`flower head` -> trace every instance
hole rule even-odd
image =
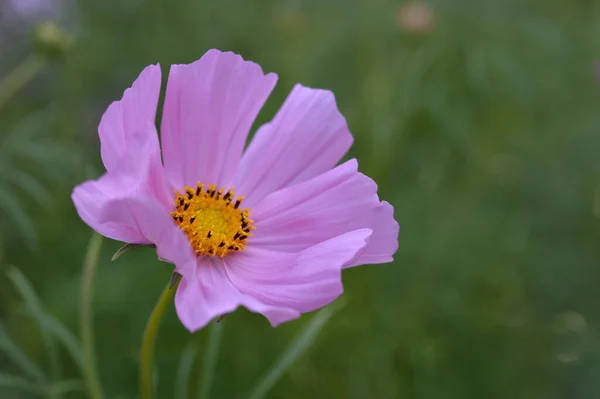
[[[432,30],[435,25],[435,14],[430,5],[423,1],[418,0],[406,3],[400,6],[397,10],[395,15],[397,27],[405,32],[418,34],[426,33]]]
[[[104,236],[129,243],[155,245],[159,258],[174,264],[176,272],[182,275],[175,302],[178,315],[185,326],[192,331],[202,328],[212,319],[242,306],[266,316],[274,326],[330,303],[342,293],[341,270],[356,265],[390,262],[397,248],[399,227],[394,219],[392,206],[378,200],[376,183],[357,171],[356,159],[335,166],[351,145],[353,139],[331,92],[296,85],[272,121],[260,127],[248,148],[244,149],[251,125],[275,84],[278,77],[274,73],[265,74],[259,66],[232,53],[210,50],[200,60],[188,65],[172,65],[169,76],[162,119],[160,145],[154,121],[160,90],[161,74],[159,65],[147,66],[120,101],[113,102],[102,117],[99,128],[102,159],[107,172],[96,181],[87,181],[75,188],[72,197],[80,217],[91,227]]]

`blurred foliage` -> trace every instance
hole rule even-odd
[[[232,50],[279,74],[279,83],[256,124],[269,120],[295,82],[333,90],[356,138],[351,155],[359,158],[361,169],[380,184],[380,196],[394,205],[402,228],[399,251],[393,264],[347,270],[345,279],[347,305],[333,317],[309,352],[274,386],[270,398],[588,398],[600,395],[600,304],[598,287],[600,283],[600,103],[596,60],[600,52],[600,3],[587,0],[430,1],[429,26],[407,25],[401,2],[389,0],[255,1],[144,0],[54,1],[59,21],[76,36],[64,58],[48,65],[39,76],[0,110],[0,221],[3,247],[0,272],[10,263],[18,265],[39,292],[45,310],[74,330],[77,320],[81,262],[91,232],[78,218],[69,199],[71,187],[101,168],[96,130],[102,111],[126,89],[145,65],[160,61],[165,79],[170,63],[190,63],[211,47]],[[135,398],[138,350],[145,321],[172,270],[156,260],[152,249],[137,249],[110,264],[110,257],[121,244],[108,242],[102,254],[95,286],[96,336],[99,366],[106,393]],[[214,397],[242,397],[275,361],[308,317],[273,329],[259,316],[241,310],[227,317],[212,390]],[[160,398],[171,398],[184,347],[205,352],[208,330],[189,336],[171,311],[161,329],[157,350]],[[47,366],[45,338],[19,310],[20,297],[7,277],[0,278],[0,319],[11,337],[33,363]],[[31,36],[36,18],[15,21],[4,15],[0,19],[0,44],[0,77],[5,76],[36,49]],[[65,379],[79,378],[77,363],[66,358],[59,372]],[[199,359],[187,365],[192,388],[198,386],[203,364]],[[0,372],[17,366],[0,354]],[[28,249],[33,236],[38,238],[36,250]]]
[[[72,171],[77,164],[75,155],[65,144],[57,142],[53,138],[47,137],[47,130],[57,118],[56,109],[51,108],[33,113],[14,124],[7,132],[0,137],[0,212],[2,216],[0,223],[0,239],[21,238],[29,248],[37,248],[37,233],[34,219],[39,214],[35,208],[40,208],[49,211],[52,207],[52,189],[57,185],[72,182]]]
[[[51,315],[46,313],[41,302],[30,283],[17,268],[11,265],[7,274],[16,291],[21,295],[27,314],[37,323],[48,358],[49,376],[29,358],[10,337],[0,323],[0,351],[8,358],[12,365],[19,369],[26,378],[13,374],[0,373],[0,389],[18,390],[35,395],[35,397],[58,399],[73,392],[83,393],[83,382],[77,379],[62,379],[61,373],[62,369],[56,340],[60,342],[76,364],[82,368],[82,349],[73,334],[63,325]]]

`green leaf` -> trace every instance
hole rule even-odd
[[[1,323],[0,325],[0,351],[4,353],[11,361],[25,373],[34,379],[37,383],[42,384],[45,382],[46,378],[43,371],[15,344],[6,332]]]
[[[83,392],[85,387],[83,382],[80,380],[71,379],[73,380],[65,380],[57,382],[53,384],[49,387],[46,390],[47,395],[52,398],[57,398],[61,397],[66,394],[73,392]]]
[[[133,249],[140,247],[155,247],[155,245],[147,244],[133,244],[127,243],[118,249],[113,256],[112,255],[111,261],[115,261],[116,260],[125,253]]]
[[[23,118],[6,134],[0,136],[0,211],[7,216],[1,215],[2,221],[10,222],[9,227],[23,237],[30,248],[35,249],[37,245],[37,234],[31,215],[22,201],[27,197],[35,199],[39,204],[46,205],[50,203],[50,192],[48,188],[66,180],[74,169],[78,154],[70,149],[68,145],[48,138],[46,130],[39,129],[43,126],[47,126],[52,124],[56,118],[56,107],[49,107],[44,110]]]
[[[51,125],[56,122],[59,109],[55,104],[53,104],[43,109],[30,113],[18,120],[11,128],[8,135],[3,138],[0,150],[1,151],[23,142],[29,141],[35,138],[35,136],[40,134],[40,126],[46,127]]]
[[[310,320],[297,335],[270,370],[266,373],[255,387],[249,397],[251,399],[263,399],[277,382],[305,352],[312,346],[321,330],[335,313],[345,304],[338,301],[321,310],[314,316]]]
[[[48,331],[55,337],[58,342],[62,344],[73,361],[83,373],[83,354],[81,345],[77,338],[68,328],[52,315],[46,312],[44,315],[44,324]],[[23,311],[22,314],[28,314],[28,311]]]
[[[44,320],[45,325],[48,330],[65,348],[74,362],[80,369],[83,374],[84,371],[83,351],[81,345],[81,344],[73,333],[58,320],[51,315],[46,313]]]
[[[37,236],[35,227],[30,217],[25,213],[20,205],[13,195],[4,188],[0,188],[0,211],[6,214],[8,218],[10,218],[14,226],[21,234],[25,238],[28,245],[31,249],[35,249],[37,246]]]
[[[50,372],[54,380],[59,378],[61,369],[58,349],[55,342],[48,329],[45,321],[47,317],[40,301],[36,294],[34,289],[31,284],[16,266],[10,266],[7,272],[8,277],[25,302],[26,308],[33,317],[39,326],[43,341],[49,356],[50,366]]]
[[[41,394],[42,390],[39,386],[21,377],[0,373],[0,388],[5,388],[37,394]]]
[[[50,200],[50,194],[46,188],[35,178],[26,172],[14,168],[4,173],[0,168],[0,174],[3,181],[10,184],[13,186],[18,188],[29,197],[35,200],[39,204],[43,206],[48,204]]]
[[[68,169],[73,165],[76,158],[73,153],[63,146],[59,146],[49,142],[39,142],[29,142],[14,150],[14,155],[20,156],[27,159],[30,164],[38,168],[40,172],[56,181],[63,181],[65,176],[63,171]]]

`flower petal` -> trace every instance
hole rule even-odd
[[[276,320],[287,320],[299,317],[299,313],[292,309],[264,304],[257,300],[243,294],[232,284],[227,275],[225,265],[221,259],[199,257],[197,266],[196,275],[189,279],[183,278],[176,293],[175,304],[177,313],[182,323],[189,331],[193,332],[204,327],[213,319],[221,315],[232,312],[239,306],[244,306],[253,312],[260,313]]]
[[[375,209],[371,212],[370,220],[366,220],[366,225],[373,229],[373,234],[370,239],[369,244],[361,254],[351,262],[344,266],[345,268],[367,264],[376,264],[393,262],[393,255],[397,252],[400,226],[394,218],[393,214],[394,210],[393,206],[383,200],[380,206]]]
[[[121,100],[112,103],[102,117],[99,127],[99,133],[101,144],[101,154],[104,165],[109,172],[116,170],[117,164],[123,155],[128,153],[131,135],[141,133],[152,135],[152,139],[156,141],[158,146],[158,137],[155,132],[149,131],[145,128],[149,124],[154,125],[161,84],[161,72],[159,64],[146,67],[140,74],[131,87],[125,91]]]
[[[173,65],[170,71],[166,94],[161,131],[164,163],[172,188],[179,189],[187,185],[195,186],[198,180],[208,184],[217,184],[221,186],[230,186],[237,169],[249,130],[259,111],[276,83],[277,76],[272,73],[265,75],[260,66],[230,52],[223,53],[216,50],[210,50],[200,60],[188,65]]]
[[[87,182],[76,188],[73,194],[73,200],[76,205],[80,217],[97,232],[110,238],[131,243],[156,245],[158,258],[176,265],[176,271],[185,276],[192,277],[195,271],[195,254],[186,236],[173,222],[170,216],[156,200],[150,197],[141,195],[136,196],[125,194],[117,190],[119,185],[111,180],[107,174],[98,180]]]
[[[79,215],[92,229],[105,236],[116,240],[138,244],[156,244],[159,258],[176,264],[176,269],[181,275],[192,276],[195,270],[195,254],[186,236],[176,225],[169,214],[172,204],[169,200],[159,159],[160,155],[154,125],[149,125],[145,128],[153,132],[154,136],[145,133],[133,134],[129,137],[130,151],[119,159],[113,172],[108,172],[97,180],[85,182],[74,189],[72,198]]]
[[[332,238],[298,253],[288,253],[250,247],[244,252],[224,258],[230,280],[242,293],[268,305],[292,309],[298,312],[310,312],[328,304],[337,298],[343,291],[341,276],[341,267],[351,261],[365,246],[372,233],[371,229],[361,229]],[[285,315],[267,315],[273,326],[289,320]]]
[[[243,157],[235,184],[238,192],[246,195],[245,206],[252,206],[269,193],[277,190],[312,178],[334,167],[351,146],[353,139],[348,129],[346,121],[337,108],[334,95],[330,91],[314,89],[300,85],[296,85],[273,120],[260,128]]]
[[[72,199],[79,215],[84,222],[98,233],[106,237],[116,240],[130,243],[145,244],[151,243],[139,230],[129,215],[123,220],[103,220],[100,215],[105,214],[104,209],[114,200],[122,196],[121,184],[117,179],[113,178],[106,173],[97,180],[90,180],[83,183],[75,188],[72,194]]]
[[[106,204],[101,213],[100,220],[128,220],[148,243],[156,244],[157,255],[160,260],[175,264],[175,271],[187,278],[193,278],[196,270],[196,255],[185,233],[177,227],[170,216],[159,203],[148,197],[139,196],[114,199]]]
[[[107,219],[102,220],[101,216],[105,208],[114,200],[125,198],[149,197],[158,200],[166,195],[162,170],[158,159],[160,155],[156,138],[156,131],[152,124],[145,127],[155,135],[153,139],[151,134],[143,133],[133,133],[129,139],[130,152],[122,155],[114,162],[115,168],[95,181],[88,181],[74,188],[72,196],[75,206],[81,217],[87,224],[98,232],[110,238],[133,243],[149,243],[142,236],[134,234],[135,226],[131,223],[131,219],[124,214],[125,220]],[[124,236],[119,233],[120,225],[126,226],[123,230]]]
[[[177,313],[184,326],[192,332],[202,328],[217,316],[232,312],[239,306],[243,306],[253,312],[263,314],[274,326],[299,317],[300,313],[312,311],[329,303],[339,296],[343,290],[341,282],[341,267],[354,258],[364,248],[372,230],[362,229],[339,236],[298,253],[277,252],[264,249],[248,248],[247,252],[233,254],[222,259],[205,257],[199,257],[196,272],[193,278],[183,278],[178,288],[175,300]]]
[[[377,194],[377,186],[373,180],[358,172],[356,160],[351,160],[325,173],[303,183],[270,194],[252,209],[252,217],[255,221],[256,230],[248,245],[288,252],[296,252],[338,235],[361,228],[369,228],[373,230],[373,234],[367,246],[360,256],[344,266],[348,267],[368,263],[381,263],[390,262],[398,246],[399,227],[393,216],[393,208],[388,203],[379,201]]]

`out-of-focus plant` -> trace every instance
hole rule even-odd
[[[35,27],[35,52],[12,70],[5,78],[0,81],[0,109],[4,107],[9,100],[21,89],[30,82],[46,67],[49,62],[62,58],[72,45],[73,39],[70,35],[53,22],[45,22]]]
[[[337,302],[321,310],[317,313],[313,317],[299,333],[268,372],[261,378],[251,393],[248,397],[252,399],[263,399],[270,391],[277,382],[289,369],[314,343],[319,333],[327,323],[332,316],[345,304],[339,300]]]
[[[338,301],[322,309],[313,316],[279,357],[278,361],[265,373],[252,390],[248,397],[252,399],[263,399],[300,357],[308,351],[315,342],[318,334],[336,312],[343,306],[343,301]],[[140,373],[140,394],[143,399],[154,398],[156,388],[152,379],[156,371],[153,367],[154,342],[156,338],[160,324],[168,305],[175,293],[175,288],[179,282],[179,276],[165,288],[150,317],[143,338]],[[209,326],[209,334],[208,341],[204,356],[197,394],[198,399],[210,399],[213,379],[216,372],[218,356],[223,328],[222,319],[218,319]],[[178,371],[175,398],[187,398],[192,367],[198,350],[191,343],[182,354]],[[101,399],[99,395],[91,391],[92,398]]]
[[[72,393],[85,394],[94,399],[101,399],[105,397],[96,366],[92,306],[94,276],[99,258],[101,237],[94,235],[89,245],[84,264],[80,303],[80,341],[69,329],[47,312],[32,285],[18,268],[10,266],[6,274],[23,301],[23,311],[37,325],[44,348],[45,366],[40,366],[40,359],[30,357],[23,343],[13,339],[0,323],[0,351],[8,360],[7,372],[0,373],[0,393],[6,389],[44,398],[58,399]],[[0,123],[0,214],[7,216],[0,218],[0,244],[13,231],[32,248],[38,246],[35,219],[36,209],[51,207],[54,186],[64,183],[77,163],[77,158],[69,147],[47,134],[51,126],[58,121],[56,107],[48,106],[5,126]],[[21,90],[37,78],[51,62],[61,58],[70,48],[73,39],[56,24],[44,22],[35,29],[35,51],[4,77],[0,79],[0,115],[12,106],[11,101],[15,99]],[[340,302],[318,312],[304,327],[275,364],[256,385],[251,394],[253,398],[262,398],[302,355],[311,347],[320,331],[340,307]],[[203,399],[209,399],[217,366],[223,326],[221,322],[210,325],[209,337],[202,361],[202,371],[194,394]],[[176,397],[185,398],[192,380],[192,368],[200,351],[192,342],[183,353],[177,377]],[[80,378],[64,378],[63,352],[68,354],[72,363],[77,367]],[[148,392],[142,391],[142,397],[153,397],[155,386],[142,383],[142,387],[148,386]],[[166,312],[168,303],[161,300],[158,313]],[[161,317],[157,317],[152,334],[156,335]],[[151,352],[144,365],[153,368]],[[126,246],[114,255],[113,260],[130,248]],[[174,292],[172,285],[165,290],[166,295]],[[154,345],[144,346],[152,350]]]
[[[47,362],[46,370],[39,366],[39,360],[34,361],[10,336],[0,322],[0,353],[9,360],[9,373],[0,373],[0,392],[7,390],[25,392],[41,398],[58,399],[71,393],[82,393],[86,391],[89,398],[100,399],[105,397],[97,371],[94,346],[92,305],[94,274],[98,265],[102,237],[94,233],[89,244],[84,263],[80,303],[81,310],[80,317],[81,342],[70,330],[45,310],[31,283],[17,267],[11,265],[5,273],[22,300],[23,313],[37,324],[44,345]],[[258,382],[249,397],[256,399],[263,398],[296,361],[312,347],[319,333],[335,313],[343,306],[343,301],[338,301],[316,313],[305,325],[275,363]],[[195,396],[201,399],[210,399],[212,383],[217,367],[219,351],[224,323],[214,321],[209,328],[209,335],[203,358],[201,374]],[[192,369],[199,351],[192,340],[182,354],[177,374],[175,398],[187,398],[192,375]],[[70,359],[77,368],[83,379],[63,378],[63,364],[61,356],[63,352],[67,353]],[[153,397],[154,388],[151,384],[149,392],[143,392],[144,397]],[[161,301],[160,312],[167,311],[167,301]],[[165,288],[165,295],[170,298],[173,286]],[[157,321],[153,335],[159,330]]]
[[[100,399],[104,396],[101,385],[96,366],[93,326],[92,297],[93,299],[93,283],[96,269],[99,259],[102,237],[94,233],[89,244],[84,263],[81,291],[80,306],[80,329],[83,345],[83,372],[88,393],[91,399]]]
[[[51,203],[53,187],[65,182],[76,161],[76,155],[65,146],[45,134],[46,131],[39,128],[53,123],[54,115],[51,108],[32,115],[20,121],[10,130],[0,137],[0,213],[4,215],[0,220],[1,232],[15,231],[23,238],[30,247],[34,248],[37,243],[37,235],[33,219],[32,209],[41,208],[47,209]]]
[[[0,215],[0,242],[4,239],[8,231],[15,231],[33,249],[37,244],[37,233],[33,222],[34,214],[30,209],[41,208],[48,208],[52,200],[52,189],[65,181],[76,162],[75,152],[69,150],[65,144],[48,135],[49,129],[57,119],[57,112],[51,105],[45,109],[31,114],[12,124],[0,131]],[[53,23],[43,23],[36,28],[36,51],[0,80],[0,119],[6,107],[19,91],[38,76],[50,62],[63,56],[70,47],[73,38]]]
[[[6,356],[12,366],[21,372],[0,373],[0,392],[8,388],[32,394],[36,397],[57,399],[73,392],[82,392],[84,383],[77,379],[63,378],[61,374],[62,368],[59,348],[58,344],[64,347],[74,364],[82,368],[82,349],[76,337],[62,324],[44,309],[41,302],[31,284],[18,268],[11,266],[7,272],[7,276],[22,299],[24,313],[35,321],[39,329],[45,348],[48,360],[47,370],[42,369],[9,335],[1,323],[0,326],[0,352]]]
[[[255,386],[247,396],[252,399],[262,399],[270,392],[273,387],[289,370],[314,344],[318,335],[334,314],[344,306],[344,301],[338,301],[319,311],[308,321],[285,350],[280,354],[279,358],[273,365],[259,380]],[[204,352],[201,375],[198,381],[199,385],[194,397],[201,399],[210,399],[213,379],[216,372],[218,356],[224,322],[213,322],[209,327],[209,334],[207,346]],[[180,399],[189,398],[188,393],[191,377],[191,372],[198,350],[192,342],[186,347],[181,356],[180,363],[177,374],[175,398]]]

